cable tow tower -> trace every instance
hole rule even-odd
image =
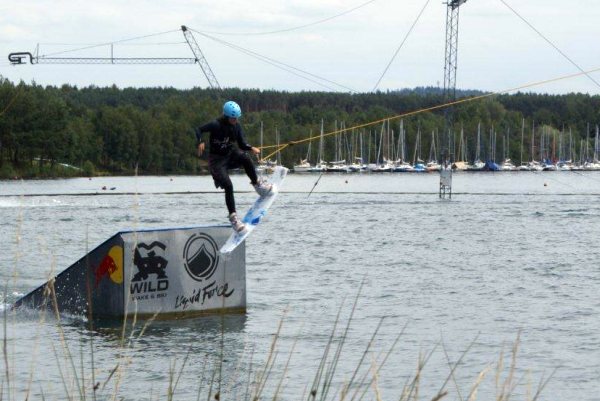
[[[446,28],[445,60],[444,73],[444,103],[448,103],[456,100],[456,86],[457,64],[459,13],[460,6],[468,0],[451,0],[446,3],[447,7]],[[440,170],[440,179],[439,198],[445,198],[447,194],[451,199],[452,188],[452,165],[454,157],[453,153],[454,145],[454,138],[452,129],[453,121],[453,113],[452,106],[444,108],[445,124],[444,134],[445,138],[442,147],[442,164]]]
[[[200,66],[212,89],[221,89],[221,88],[217,79],[209,65],[194,37],[189,29],[184,25],[182,25],[181,28],[185,38],[196,58],[196,60]]]

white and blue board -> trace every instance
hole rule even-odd
[[[219,251],[222,254],[229,254],[240,244],[244,241],[261,221],[277,196],[282,183],[289,169],[281,166],[276,166],[273,173],[267,181],[272,184],[273,188],[267,195],[259,197],[245,215],[242,220],[245,225],[244,231],[236,232],[234,231]]]

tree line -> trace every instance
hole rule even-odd
[[[233,100],[239,103],[244,113],[241,122],[249,142],[259,147],[262,135],[264,145],[301,140],[310,136],[318,137],[322,123],[326,133],[341,127],[351,127],[442,104],[444,100],[442,90],[434,87],[369,93],[294,92],[232,88],[216,91],[209,89],[139,88],[55,86],[41,86],[35,83],[14,83],[0,76],[0,178],[110,174],[194,174],[206,170],[206,160],[196,158],[194,128],[220,116],[223,101]],[[454,153],[458,151],[458,134],[463,131],[468,161],[475,157],[477,129],[483,127],[480,149],[482,158],[498,158],[507,154],[514,159],[536,157],[542,131],[548,147],[560,140],[563,145],[569,140],[568,156],[582,157],[580,143],[593,144],[596,126],[600,119],[600,97],[577,93],[562,95],[517,93],[490,97],[461,104],[453,108]],[[427,158],[432,141],[438,141],[436,148],[439,156],[445,121],[444,109],[415,114],[403,119],[406,151],[413,157],[418,132],[422,133],[420,146]],[[400,119],[395,119],[388,129],[379,124],[348,131],[337,138],[326,138],[324,160],[334,160],[343,136],[345,145],[361,143],[361,153],[372,161],[381,154],[382,132],[398,134]],[[282,164],[290,166],[306,156],[308,143],[287,147],[281,154]],[[459,97],[482,94],[478,91],[457,91]],[[504,139],[504,145],[491,146],[496,137]],[[526,132],[522,139],[521,130],[525,121]],[[313,154],[318,143],[312,142]],[[531,140],[535,145],[532,153]]]

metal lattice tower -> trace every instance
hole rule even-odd
[[[451,0],[446,3],[447,7],[446,30],[445,60],[444,73],[444,103],[453,102],[456,98],[456,86],[457,64],[458,42],[459,12],[459,7],[468,0]],[[445,138],[442,148],[442,164],[440,178],[440,190],[439,194],[440,198],[445,198],[447,193],[451,199],[452,166],[453,160],[454,138],[452,130],[453,117],[452,106],[445,108],[445,123],[444,134]]]
[[[184,36],[194,55],[196,59],[208,81],[212,89],[221,89],[218,81],[202,52],[195,39],[191,32],[190,32],[186,26],[181,26]]]

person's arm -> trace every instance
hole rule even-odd
[[[212,128],[213,128],[214,122],[210,122],[206,124],[195,129],[198,157],[199,157],[204,153],[205,149],[205,142],[203,138],[203,133],[207,132],[211,132]]]
[[[252,145],[248,144],[245,138],[245,136],[242,129],[239,123],[236,127],[236,134],[238,146],[243,150],[252,150]]]
[[[238,125],[237,128],[237,138],[238,146],[243,150],[249,150],[258,155],[260,153],[260,149],[252,146],[248,144],[245,138],[245,136],[242,129],[240,125]]]

